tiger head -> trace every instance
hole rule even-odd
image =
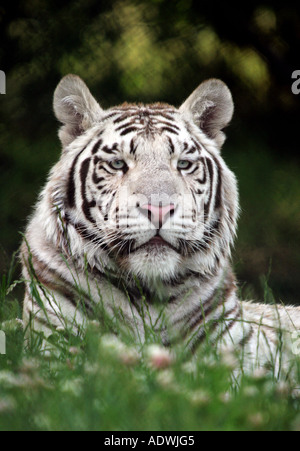
[[[213,274],[228,258],[235,233],[238,208],[238,196],[235,175],[228,169],[219,152],[225,138],[222,129],[230,122],[233,112],[233,104],[230,92],[224,83],[216,79],[211,79],[202,83],[178,109],[170,105],[159,103],[149,105],[127,104],[103,110],[80,78],[70,74],[62,79],[55,92],[54,99],[54,110],[57,118],[62,124],[59,134],[63,147],[62,157],[52,173],[52,205],[67,234],[68,247],[76,257],[85,256],[92,266],[96,265],[135,276],[149,283],[154,280],[168,281],[190,271],[206,274]]]

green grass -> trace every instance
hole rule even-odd
[[[0,430],[86,430],[115,431],[191,431],[214,430],[300,430],[300,401],[287,382],[275,382],[271,375],[259,371],[250,376],[243,375],[237,384],[232,376],[233,360],[231,355],[219,357],[207,345],[200,349],[195,359],[190,360],[178,345],[171,354],[164,355],[160,345],[154,349],[150,341],[139,348],[120,331],[119,337],[113,336],[96,321],[91,324],[82,336],[65,338],[62,332],[57,332],[51,336],[52,348],[46,353],[42,351],[39,336],[29,344],[24,340],[24,333],[21,321],[21,308],[16,296],[21,280],[14,280],[13,265],[2,278],[0,296],[0,329],[6,333],[6,355],[0,355]]]

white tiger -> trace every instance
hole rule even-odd
[[[209,339],[213,346],[239,349],[246,369],[271,364],[278,374],[284,365],[288,369],[290,352],[278,353],[279,343],[291,347],[290,334],[300,327],[300,308],[252,304],[238,300],[236,282],[230,266],[230,254],[235,234],[239,208],[236,178],[219,154],[226,135],[221,131],[232,119],[233,105],[231,93],[224,83],[216,79],[204,81],[178,109],[166,104],[125,104],[103,111],[82,80],[73,74],[62,79],[54,94],[54,110],[57,118],[63,125],[59,133],[63,148],[61,158],[51,171],[28,226],[22,248],[23,273],[27,282],[24,304],[24,321],[36,330],[43,330],[46,337],[55,329],[70,325],[76,334],[99,305],[113,319],[119,318],[143,342],[148,332],[158,335],[166,347],[181,339],[190,350],[195,350],[202,341]]]

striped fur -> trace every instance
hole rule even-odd
[[[144,340],[148,329],[160,335],[166,346],[181,339],[191,350],[196,350],[199,344],[208,339],[217,346],[243,350],[244,365],[250,368],[272,363],[277,372],[282,368],[277,360],[278,340],[277,327],[291,332],[300,325],[299,309],[255,305],[238,301],[235,279],[230,266],[230,252],[235,235],[239,205],[236,179],[221,157],[220,150],[225,138],[222,130],[232,118],[233,106],[230,91],[221,81],[212,79],[201,84],[179,109],[165,104],[126,104],[103,111],[80,78],[70,74],[61,81],[54,95],[54,108],[56,116],[63,125],[59,133],[63,148],[61,158],[51,171],[28,226],[22,247],[23,273],[27,281],[24,305],[24,320],[48,335],[54,329],[70,325],[76,333],[95,312],[100,304],[111,318],[119,318],[139,339]]]

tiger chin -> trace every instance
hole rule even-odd
[[[95,314],[95,307],[100,304],[111,318],[123,322],[140,340],[145,340],[147,328],[151,328],[167,347],[181,340],[188,350],[195,351],[202,342],[208,342],[219,350],[232,349],[243,356],[242,368],[251,370],[272,364],[275,374],[289,369],[293,332],[300,327],[300,309],[295,307],[271,306],[239,301],[237,294],[237,285],[231,268],[230,255],[236,232],[239,204],[236,178],[223,159],[220,150],[225,140],[223,130],[232,118],[234,107],[230,90],[222,81],[215,79],[204,81],[178,109],[165,103],[143,104],[124,104],[104,110],[93,97],[85,84],[77,75],[66,75],[55,90],[53,106],[56,117],[62,125],[58,134],[63,147],[60,159],[52,169],[27,227],[21,251],[26,289],[24,303],[24,320],[31,330],[43,332],[45,339],[56,330],[69,326],[77,334]],[[286,350],[282,357],[277,353],[283,330]]]

